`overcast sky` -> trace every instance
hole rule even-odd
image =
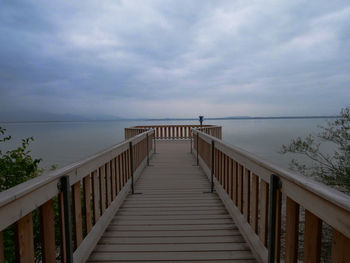
[[[188,1],[144,1],[110,1],[0,0],[0,111],[8,113],[15,112],[44,112],[87,116],[106,115],[126,117],[195,117],[202,114],[208,117],[244,115],[257,116],[280,115],[326,115],[339,113],[340,108],[350,105],[350,0],[260,1]]]

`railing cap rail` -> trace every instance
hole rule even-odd
[[[260,166],[262,166],[271,171],[271,174],[276,174],[274,175],[280,176],[289,181],[296,184],[301,187],[316,194],[323,199],[341,207],[349,212],[350,212],[350,196],[323,184],[301,175],[287,170],[277,166],[262,158],[245,150],[224,141],[212,136],[202,132],[197,129],[192,129],[192,131],[195,135],[197,133],[214,141],[222,144],[230,148],[236,152],[241,155]]]
[[[2,192],[0,192],[0,207],[5,205],[18,199],[40,187],[56,180],[62,176],[66,175],[70,173],[76,169],[83,166],[87,164],[93,160],[115,149],[129,145],[129,142],[137,141],[148,134],[154,133],[154,130],[149,130],[137,135],[113,146],[105,150],[99,152],[91,156],[84,159],[65,166],[56,170],[45,173],[43,175],[36,177]]]

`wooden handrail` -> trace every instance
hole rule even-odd
[[[153,147],[152,141],[154,136],[154,130],[148,130],[134,137],[84,160],[43,175],[33,179],[0,193],[0,259],[4,258],[4,249],[2,237],[2,231],[14,224],[16,231],[18,248],[16,257],[18,261],[34,262],[33,227],[32,213],[36,208],[40,208],[41,221],[40,226],[42,234],[41,246],[43,250],[42,258],[48,262],[55,262],[57,253],[55,231],[54,203],[58,202],[60,222],[58,223],[61,234],[59,238],[62,245],[60,251],[62,262],[70,262],[66,252],[69,251],[65,237],[65,230],[68,226],[64,219],[66,215],[64,213],[65,204],[72,204],[72,209],[74,245],[74,253],[72,257],[75,262],[82,262],[86,260],[110,221],[131,188],[131,175],[133,174],[136,180],[147,163],[148,154],[152,153]],[[67,178],[71,198],[69,202],[64,202],[64,198],[61,179]],[[133,156],[129,156],[132,151]]]
[[[138,134],[150,129],[155,129],[155,139],[160,140],[167,139],[165,140],[182,139],[191,139],[191,129],[195,128],[200,130],[217,138],[221,138],[222,134],[222,127],[214,125],[201,125],[203,126],[197,125],[148,125],[144,126],[138,126],[127,128],[125,128],[125,139],[128,139]]]
[[[244,150],[229,144],[196,129],[192,129],[192,132],[198,140],[194,139],[193,150],[194,154],[199,153],[199,163],[210,179],[212,169],[214,173],[213,179],[216,189],[243,234],[249,242],[258,259],[262,262],[268,262],[268,253],[267,242],[270,229],[274,227],[276,232],[275,253],[270,262],[280,262],[281,240],[281,224],[285,217],[285,262],[297,262],[299,256],[298,252],[299,214],[300,207],[305,208],[304,257],[304,262],[319,262],[321,252],[322,222],[327,223],[333,230],[332,255],[332,262],[350,262],[350,197],[340,192],[305,177],[283,169],[264,160]],[[271,175],[275,175],[280,184],[275,197],[276,203],[270,204],[269,195]],[[275,226],[268,225],[268,211],[271,205],[276,209],[275,218],[276,222]],[[214,152],[210,149],[213,142]],[[286,215],[281,210],[285,207]],[[212,156],[215,162],[210,161]]]

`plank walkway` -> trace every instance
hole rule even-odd
[[[199,167],[195,166],[195,160],[189,152],[190,146],[188,141],[159,141],[157,145],[157,154],[153,155],[150,166],[146,168],[135,186],[135,190],[137,194],[128,196],[100,240],[90,257],[89,262],[239,262],[246,263],[257,262],[252,253],[220,200],[216,194],[206,193],[210,188],[209,181]]]

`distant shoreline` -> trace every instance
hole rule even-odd
[[[192,121],[190,120],[198,121],[198,118],[151,118],[153,119],[145,118],[126,119],[121,119],[99,120],[45,120],[39,121],[41,120],[35,121],[0,121],[0,123],[6,124],[25,123],[74,123],[95,122],[100,122],[123,121]],[[246,116],[242,117],[228,117],[208,118],[204,118],[204,122],[206,120],[258,120],[263,119],[261,120],[268,119],[321,119],[338,118],[341,116],[279,116],[257,117],[253,117]]]

